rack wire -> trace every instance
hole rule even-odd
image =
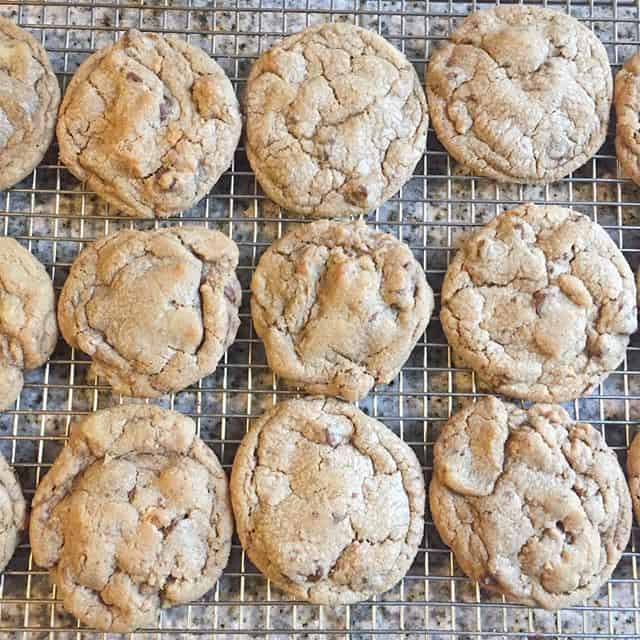
[[[132,634],[138,637],[226,636],[236,638],[481,638],[640,638],[640,530],[634,526],[630,543],[612,579],[585,604],[553,613],[511,604],[478,588],[461,573],[427,515],[425,537],[409,574],[393,590],[370,602],[344,607],[320,607],[294,601],[271,585],[252,567],[235,538],[230,563],[215,588],[198,602],[162,612],[157,627]],[[145,228],[190,223],[223,230],[239,244],[241,255],[239,273],[244,293],[239,336],[214,374],[189,389],[159,402],[193,416],[202,435],[229,470],[238,443],[253,418],[278,399],[290,395],[267,368],[263,348],[252,329],[248,308],[250,277],[263,249],[296,222],[263,197],[254,179],[241,143],[232,166],[204,202],[174,219],[154,222],[119,217],[104,202],[83,188],[59,162],[55,144],[32,175],[0,196],[0,231],[18,239],[45,264],[59,290],[75,257],[87,242],[123,227]],[[20,4],[0,2],[0,13],[31,31],[47,49],[63,88],[81,61],[95,49],[112,42],[128,28],[178,34],[209,52],[224,68],[241,96],[252,61],[282,36],[325,21],[349,21],[379,32],[407,55],[422,78],[431,45],[445,38],[466,14],[494,2],[439,2],[400,0],[77,0],[26,0]],[[369,216],[368,222],[409,243],[438,296],[446,266],[461,235],[514,204],[529,201],[558,203],[578,209],[603,225],[636,270],[640,261],[640,190],[620,176],[611,137],[595,157],[565,180],[545,187],[506,186],[462,174],[430,131],[427,150],[411,181],[389,203]],[[14,408],[0,415],[0,449],[16,468],[28,501],[63,445],[73,421],[82,415],[124,401],[88,375],[88,360],[61,340],[47,365],[27,375],[25,387]],[[399,377],[390,385],[377,387],[360,407],[384,422],[414,448],[430,480],[433,443],[444,420],[460,406],[482,392],[472,373],[455,367],[438,319],[437,312]],[[0,638],[94,637],[65,613],[45,572],[34,564],[25,539],[0,579]],[[640,335],[635,335],[622,365],[589,397],[566,405],[574,417],[594,423],[624,462],[627,446],[640,424]],[[613,72],[640,44],[640,1],[563,1],[543,3],[579,18],[600,37],[610,56]]]

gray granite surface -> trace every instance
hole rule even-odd
[[[134,634],[149,638],[222,634],[234,638],[371,638],[379,635],[396,638],[556,637],[569,638],[640,636],[638,561],[639,530],[634,528],[631,542],[612,580],[589,603],[554,614],[509,604],[477,588],[462,575],[427,516],[425,541],[409,574],[397,587],[376,601],[349,607],[318,607],[295,603],[261,577],[245,558],[235,540],[230,563],[217,587],[198,603],[164,612],[156,629]],[[211,53],[230,75],[240,95],[253,59],[283,35],[326,20],[353,21],[382,33],[411,58],[422,76],[430,47],[445,38],[457,21],[471,10],[494,3],[327,0],[105,1],[0,4],[0,13],[29,28],[47,47],[63,87],[89,52],[112,41],[126,28],[179,32]],[[427,153],[409,184],[393,200],[370,216],[368,221],[408,241],[425,268],[432,287],[438,293],[450,254],[462,235],[514,203],[532,200],[570,205],[603,223],[636,270],[640,248],[640,190],[618,174],[611,135],[598,155],[567,180],[545,187],[502,186],[464,175],[430,132]],[[262,345],[254,338],[248,313],[248,286],[252,270],[263,249],[295,223],[262,196],[240,147],[233,166],[208,197],[194,209],[159,225],[193,222],[228,232],[241,248],[240,276],[245,292],[240,336],[214,375],[161,403],[196,417],[201,433],[228,468],[249,420],[279,398],[291,393],[267,369]],[[37,171],[0,197],[0,219],[5,232],[21,240],[47,265],[58,288],[64,282],[69,265],[85,242],[126,225],[146,229],[154,224],[123,218],[88,191],[58,164],[55,145]],[[123,401],[98,381],[88,378],[86,358],[60,342],[49,364],[27,375],[27,384],[14,409],[0,416],[0,450],[15,464],[28,499],[63,444],[72,421],[84,413]],[[410,442],[430,476],[433,442],[444,419],[469,399],[478,386],[470,371],[454,370],[439,321],[435,316],[399,378],[371,394],[361,406]],[[63,611],[45,573],[33,565],[26,539],[0,580],[0,638],[98,637],[76,627],[75,621]],[[624,364],[592,396],[566,406],[575,416],[595,423],[622,460],[640,417],[640,336],[635,335]],[[639,44],[638,3],[596,1],[547,3],[586,21],[606,44],[614,70]]]

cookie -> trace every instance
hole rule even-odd
[[[628,451],[627,456],[627,468],[628,480],[634,512],[637,520],[640,522],[640,436],[636,434]]]
[[[640,78],[640,51],[626,61],[615,77],[615,89],[616,133],[615,140],[616,154],[624,175],[632,179],[635,183],[640,184]]]
[[[425,77],[430,113],[437,137],[451,155],[471,173],[504,182],[527,183],[549,183],[564,177],[587,162],[605,141],[612,98],[612,78],[606,50],[595,34],[569,15],[545,8],[519,5],[495,7],[471,14],[451,36],[451,40],[432,54]]]
[[[241,118],[238,102],[231,83],[217,63],[200,49],[175,36],[139,32],[130,31],[113,45],[95,52],[78,69],[68,86],[61,106],[57,129],[60,157],[71,173],[124,214],[143,218],[166,217],[191,207],[205,196],[231,164],[241,131]]]
[[[246,153],[260,185],[268,197],[287,210],[317,218],[343,217],[365,214],[384,203],[408,181],[425,150],[428,122],[426,99],[415,70],[403,54],[376,33],[345,23],[331,23],[313,27],[286,38],[261,56],[251,69],[246,88]]]
[[[23,371],[39,367],[45,363],[55,348],[58,336],[55,312],[55,304],[53,284],[43,265],[26,249],[11,237],[0,237],[0,409],[5,409],[13,404],[23,388]]]
[[[496,391],[507,396],[541,402],[564,402],[585,394],[607,377],[623,360],[630,335],[637,329],[635,281],[630,267],[605,230],[585,216],[566,208],[528,204],[499,215],[467,241],[452,260],[444,278],[441,300],[441,322],[449,343],[461,362],[471,368]]]
[[[0,17],[0,113],[0,190],[6,189],[29,175],[42,159],[52,141],[60,98],[60,89],[46,52],[33,36],[7,19]]]
[[[456,560],[465,574],[485,588],[505,595],[507,599],[522,604],[553,610],[578,604],[593,594],[609,579],[625,548],[631,532],[631,502],[625,478],[614,453],[606,444],[600,433],[589,424],[573,422],[561,406],[553,405],[534,405],[525,410],[488,396],[453,415],[441,432],[434,448],[434,469],[429,491],[431,513],[440,537],[453,550]]]
[[[357,602],[389,590],[406,574],[415,556],[423,536],[425,492],[422,470],[412,449],[382,424],[364,414],[354,406],[337,400],[316,397],[291,400],[277,404],[256,421],[242,440],[234,461],[231,477],[231,498],[240,542],[254,565],[276,585],[296,598],[319,604],[343,604]]]
[[[48,569],[65,608],[84,624],[103,631],[126,632],[144,626],[155,626],[160,607],[169,607],[198,599],[213,587],[228,561],[233,525],[226,476],[216,456],[196,434],[196,425],[189,417],[151,405],[128,405],[100,411],[89,415],[76,426],[68,443],[38,487],[33,500],[30,524],[30,540],[35,563]]]
[[[184,226],[152,231],[123,230],[93,243],[83,250],[73,264],[60,296],[58,316],[61,331],[66,341],[92,357],[91,375],[104,376],[117,393],[140,397],[155,397],[180,390],[213,373],[221,357],[234,340],[239,326],[238,310],[241,299],[241,288],[235,273],[238,262],[238,249],[234,242],[219,232],[199,227]]]
[[[263,340],[269,365],[276,374],[308,392],[333,395],[349,400],[362,399],[376,383],[388,383],[396,376],[426,327],[433,309],[433,295],[423,271],[407,245],[390,235],[368,228],[362,221],[343,223],[320,220],[293,230],[272,245],[261,257],[252,280],[251,314],[257,335]]]
[[[0,572],[4,570],[15,552],[20,537],[27,525],[27,518],[26,505],[20,485],[16,476],[12,469],[0,453]]]

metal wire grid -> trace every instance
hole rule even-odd
[[[257,573],[235,540],[230,563],[216,587],[199,602],[163,612],[157,628],[131,634],[140,637],[207,635],[266,638],[369,638],[380,636],[411,638],[542,637],[573,638],[640,637],[639,568],[640,530],[635,527],[626,553],[610,582],[589,603],[553,614],[513,605],[480,590],[460,573],[427,514],[425,538],[409,575],[393,590],[374,601],[348,607],[318,607],[292,601]],[[240,146],[231,169],[204,202],[175,219],[154,223],[117,217],[109,207],[73,179],[59,163],[55,146],[33,174],[0,197],[0,218],[4,233],[17,238],[45,263],[59,289],[71,263],[86,242],[122,227],[148,228],[189,222],[223,230],[237,242],[242,253],[239,274],[244,290],[239,337],[214,374],[188,390],[161,402],[194,417],[201,434],[229,470],[237,444],[253,418],[278,399],[290,395],[268,370],[260,341],[254,336],[248,311],[248,287],[252,271],[263,249],[295,222],[262,196]],[[422,77],[431,44],[445,37],[463,15],[494,3],[432,2],[400,0],[260,0],[104,1],[28,0],[19,4],[0,3],[0,12],[33,32],[47,49],[64,88],[79,63],[94,49],[109,43],[127,28],[179,34],[210,52],[225,69],[240,94],[254,58],[283,35],[325,21],[350,21],[378,31],[407,54]],[[461,174],[430,131],[427,151],[412,179],[392,201],[369,217],[370,223],[410,243],[438,297],[443,275],[459,236],[514,203],[533,200],[567,205],[586,213],[605,227],[636,270],[640,261],[640,191],[619,176],[611,138],[592,160],[564,181],[545,187],[502,186]],[[0,415],[0,448],[17,470],[28,500],[63,444],[75,417],[124,401],[88,377],[87,359],[60,341],[48,364],[27,376],[25,388],[14,409]],[[411,445],[424,466],[427,482],[431,473],[432,446],[442,422],[463,403],[481,392],[471,372],[455,368],[436,314],[402,372],[394,383],[376,389],[360,406],[383,421]],[[34,565],[25,540],[0,579],[0,637],[92,637],[64,612],[45,572]],[[624,461],[627,446],[640,422],[640,336],[634,336],[623,365],[591,396],[566,406],[575,417],[593,422]],[[599,35],[608,50],[614,71],[640,45],[640,1],[545,2],[582,20]]]

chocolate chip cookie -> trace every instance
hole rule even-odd
[[[0,18],[0,190],[4,190],[23,179],[39,164],[52,141],[60,98],[59,86],[46,52],[33,36],[7,19]]]
[[[67,88],[62,104],[57,129],[61,160],[75,176],[119,210],[128,215],[148,218],[170,216],[192,206],[206,195],[231,163],[241,130],[241,119],[238,102],[231,83],[217,63],[198,48],[177,37],[134,31],[127,32],[116,44],[93,53],[78,69]]]
[[[471,173],[500,181],[522,183],[548,183],[562,178],[582,165],[593,156],[605,140],[612,98],[612,78],[606,50],[595,34],[571,16],[547,8],[519,5],[494,7],[471,14],[451,36],[451,40],[432,54],[427,71],[426,82],[430,113],[437,136],[452,156]]]
[[[542,402],[563,402],[587,393],[623,361],[630,334],[637,329],[636,290],[633,274],[622,254],[603,228],[585,216],[567,208],[528,204],[499,215],[467,241],[452,260],[443,282],[441,302],[441,319],[444,332],[459,361],[471,368],[496,391],[507,396]]]
[[[262,256],[252,279],[252,317],[257,334],[264,341],[268,363],[276,374],[308,392],[334,395],[351,401],[363,398],[376,383],[388,383],[396,376],[426,327],[433,309],[433,294],[423,271],[407,245],[388,234],[369,229],[364,222],[342,223],[322,220],[298,227],[273,244]]]
[[[442,431],[434,448],[434,472],[429,491],[431,513],[441,538],[453,551],[462,570],[483,587],[503,594],[511,601],[552,610],[577,604],[595,593],[610,577],[626,546],[631,530],[631,502],[624,475],[615,455],[597,430],[588,424],[573,422],[565,411],[558,405],[535,405],[526,410],[488,396],[453,415]]]
[[[26,249],[11,237],[0,237],[0,410],[9,407],[17,398],[23,388],[23,371],[37,368],[45,363],[55,348],[58,334],[55,312],[55,302],[53,284],[43,265]]]
[[[213,372],[219,360],[235,338],[239,324],[238,310],[241,298],[241,288],[235,273],[238,261],[238,249],[234,242],[221,233],[199,227],[186,226],[152,231],[123,230],[93,243],[85,248],[73,264],[60,296],[58,315],[61,332],[68,343],[92,357],[92,374],[106,377],[116,392],[139,397],[154,397],[181,390]]]
[[[636,434],[628,451],[627,458],[627,469],[628,479],[632,502],[635,515],[638,522],[640,522],[640,437]]]
[[[246,147],[248,158],[259,182],[268,197],[284,208],[297,213],[318,218],[340,217],[364,214],[384,203],[407,182],[425,149],[428,124],[426,99],[415,70],[403,54],[376,33],[345,23],[331,23],[309,28],[285,39],[261,56],[252,68],[245,93],[247,122]]]
[[[364,414],[354,406],[337,400],[315,397],[280,402],[257,420],[242,441],[234,461],[231,478],[231,497],[240,541],[252,562],[276,585],[297,598],[320,604],[341,604],[361,601],[388,590],[406,574],[416,554],[423,535],[425,491],[422,470],[412,449],[382,424]]]
[[[3,571],[15,552],[20,537],[27,524],[27,516],[26,505],[20,485],[16,476],[4,457],[0,453],[0,572]]]
[[[640,51],[626,61],[620,71],[616,74],[615,85],[616,135],[615,139],[616,155],[624,174],[640,185]]]
[[[151,405],[129,405],[96,412],[82,420],[73,431],[70,439],[39,486],[33,499],[30,532],[33,557],[37,564],[47,568],[66,609],[86,625],[103,631],[124,632],[155,625],[160,607],[168,607],[198,599],[213,587],[229,558],[233,525],[226,476],[216,456],[196,434],[195,422],[183,415]]]

